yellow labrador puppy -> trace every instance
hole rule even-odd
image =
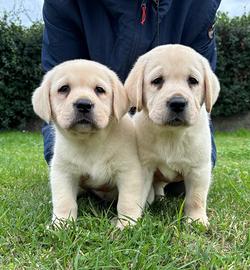
[[[118,194],[118,221],[117,226],[121,228],[129,223],[133,223],[141,216],[144,203],[141,198],[143,181],[136,143],[136,136],[132,121],[128,116],[121,117],[128,111],[128,100],[123,86],[116,74],[104,66],[93,61],[81,60],[71,60],[63,63],[55,67],[45,75],[40,87],[35,90],[32,99],[34,110],[38,116],[47,122],[53,122],[55,130],[55,140],[54,155],[51,163],[50,176],[53,206],[53,222],[58,223],[62,220],[69,219],[77,219],[77,194],[79,185],[89,188],[102,195],[110,191],[108,195]]]
[[[164,45],[154,49],[139,58],[125,82],[125,86],[131,105],[136,106],[139,112],[134,117],[139,147],[139,153],[146,181],[144,195],[148,197],[148,202],[152,202],[155,195],[164,195],[163,188],[167,182],[173,181],[181,175],[184,179],[186,191],[185,206],[185,214],[192,220],[198,220],[204,224],[208,224],[208,219],[206,213],[206,203],[211,177],[211,139],[209,125],[209,114],[218,96],[220,89],[218,79],[212,71],[207,60],[191,48],[180,45]],[[152,189],[153,174],[158,169],[166,178],[166,183],[156,182]]]

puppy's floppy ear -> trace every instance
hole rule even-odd
[[[33,109],[38,116],[42,119],[48,123],[50,122],[51,118],[51,112],[50,99],[50,95],[51,79],[52,71],[49,71],[44,77],[40,86],[37,88],[35,90],[32,97],[32,101]]]
[[[144,54],[143,56],[139,57],[137,61],[132,69],[129,74],[125,82],[125,89],[128,95],[128,98],[132,107],[136,107],[138,112],[142,109],[143,97],[143,92],[144,76],[144,72],[146,61]]]
[[[208,61],[205,58],[202,60],[203,64],[204,71],[205,77],[204,81],[205,93],[205,104],[207,112],[210,113],[212,109],[212,108],[216,101],[218,97],[220,90],[220,86],[219,81],[217,77],[213,72]]]
[[[114,115],[118,121],[127,113],[129,105],[128,104],[128,98],[123,85],[117,75],[113,72],[111,72],[110,77],[112,86],[113,94],[113,111]]]

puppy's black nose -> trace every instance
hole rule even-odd
[[[180,96],[176,96],[172,97],[168,102],[167,100],[167,107],[168,107],[174,112],[178,113],[183,112],[185,108],[188,103],[186,99],[184,97]]]
[[[74,104],[74,107],[79,111],[77,112],[85,113],[89,113],[91,111],[94,106],[90,100],[86,99],[81,99],[77,100]]]

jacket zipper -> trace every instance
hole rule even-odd
[[[141,8],[141,23],[143,26],[146,20],[147,12],[146,14],[147,9],[146,5],[146,1],[144,1],[146,0],[142,1]]]

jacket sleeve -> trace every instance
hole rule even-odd
[[[84,33],[82,32],[79,12],[76,5],[75,6],[75,1],[53,1],[45,0],[44,3],[43,10],[44,28],[42,46],[42,66],[45,72],[49,70],[59,63],[69,60],[83,58],[88,58],[87,47]]]
[[[216,46],[215,33],[213,33],[213,37],[211,38],[210,38],[208,33],[211,26],[213,25],[209,26],[201,33],[200,34],[191,46],[194,49],[206,58],[207,58],[210,63],[212,69],[213,69],[214,72],[216,68],[217,54]],[[215,30],[210,30],[213,31]]]
[[[214,0],[210,2],[212,5],[208,13],[208,18],[205,22],[201,29],[201,30],[195,38],[190,46],[202,55],[208,59],[213,70],[214,71],[215,71],[217,58],[216,45],[215,30],[214,28],[216,13],[220,3],[220,0]]]

